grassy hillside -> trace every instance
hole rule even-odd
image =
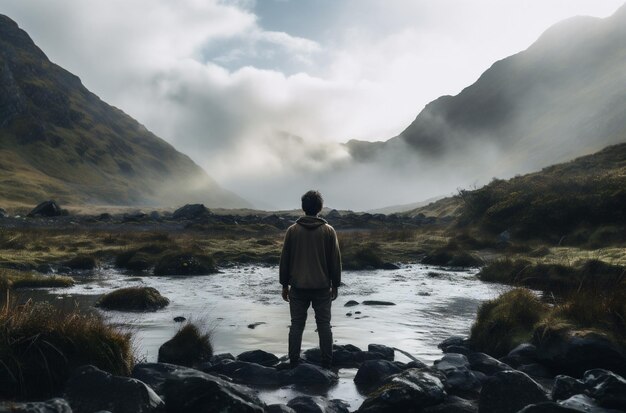
[[[87,203],[119,205],[138,204],[162,205],[201,202],[214,207],[244,207],[249,205],[236,195],[221,188],[195,163],[120,110],[107,104],[85,88],[77,77],[51,62],[23,30],[7,17],[0,15],[0,202],[4,205],[25,203],[30,204],[49,198],[54,198],[64,203]]]
[[[461,191],[457,198],[462,202],[461,213],[457,221],[459,226],[474,226],[490,233],[497,234],[507,230],[514,236],[524,238],[540,238],[568,244],[588,243],[591,247],[626,242],[626,143],[608,147],[597,153],[546,168],[541,171],[507,180],[495,180],[480,189],[469,191]]]

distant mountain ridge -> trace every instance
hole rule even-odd
[[[238,196],[222,188],[188,157],[155,135],[122,111],[105,103],[83,86],[79,78],[51,62],[18,25],[6,16],[0,15],[0,202],[30,204],[53,197],[62,203],[126,205],[174,205],[191,202],[202,202],[211,207],[250,207],[249,203]]]
[[[496,62],[474,83],[455,96],[443,96],[428,104],[408,127],[397,136],[384,142],[351,141],[346,144],[354,158],[362,162],[375,161],[398,148],[403,152],[407,146],[419,154],[443,158],[447,155],[462,153],[472,147],[496,147],[502,155],[493,173],[498,176],[505,170],[509,173],[518,173],[520,164],[531,170],[593,152],[611,144],[618,143],[626,127],[626,19],[626,4],[608,18],[575,17],[554,25],[526,50]]]

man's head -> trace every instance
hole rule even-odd
[[[306,215],[311,216],[315,216],[322,210],[323,204],[323,200],[322,196],[320,192],[316,190],[310,190],[304,194],[301,198],[301,202],[302,208]]]

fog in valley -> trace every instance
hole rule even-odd
[[[104,100],[122,109],[203,167],[221,186],[263,209],[296,209],[300,194],[312,187],[322,191],[330,207],[362,211],[453,194],[457,189],[483,185],[494,177],[505,178],[595,151],[618,141],[626,126],[619,108],[626,104],[626,64],[623,59],[626,13],[622,0],[592,1],[532,1],[506,5],[496,0],[462,1],[335,1],[304,2],[271,0],[193,1],[139,0],[134,2],[62,0],[44,3],[26,0],[18,2],[0,1],[1,8],[24,28],[53,61],[79,76],[85,85]]]

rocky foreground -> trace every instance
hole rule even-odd
[[[452,337],[439,344],[445,354],[430,367],[415,359],[408,363],[394,361],[395,349],[382,345],[372,344],[364,351],[352,345],[337,345],[334,349],[335,368],[358,367],[354,381],[358,389],[367,396],[357,412],[539,413],[567,412],[613,413],[626,411],[626,379],[608,369],[592,368],[575,377],[557,373],[562,371],[577,372],[593,363],[602,366],[613,365],[623,374],[626,359],[592,336],[581,340],[574,338],[549,348],[538,348],[531,344],[522,344],[499,360],[483,353],[470,351],[467,338]],[[339,381],[336,372],[318,367],[319,349],[309,349],[303,353],[303,362],[295,367],[290,366],[273,354],[258,350],[244,352],[236,357],[230,354],[215,355],[207,362],[198,362],[193,368],[167,363],[144,363],[136,365],[130,377],[113,376],[92,366],[78,368],[67,384],[63,397],[41,402],[0,404],[0,412],[92,413],[215,412],[259,412],[338,413],[349,412],[348,403],[337,399],[329,400],[321,396],[299,396],[283,404],[267,405],[258,398],[258,390],[294,386],[310,394],[322,395]]]

